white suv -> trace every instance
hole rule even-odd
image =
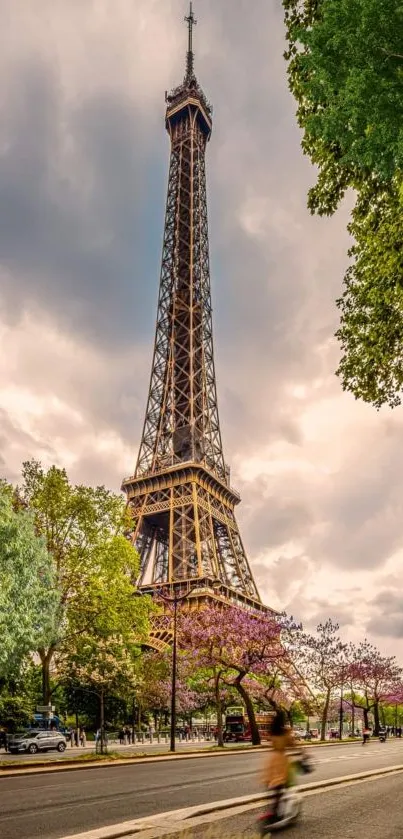
[[[66,740],[64,736],[56,731],[42,731],[29,731],[24,734],[16,735],[9,742],[8,747],[9,753],[29,752],[27,753],[34,754],[40,751],[46,751],[54,749],[60,752],[64,752],[66,748]]]

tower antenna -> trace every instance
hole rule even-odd
[[[194,16],[192,4],[192,1],[190,0],[190,4],[189,15],[184,18],[185,21],[188,25],[188,48],[186,62],[186,78],[189,79],[193,77],[194,71],[193,37],[193,26],[197,24],[197,20]]]

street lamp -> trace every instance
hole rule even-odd
[[[340,672],[341,681],[340,688],[340,695],[339,718],[339,740],[341,741],[343,738],[344,709],[344,687],[345,685],[347,668],[345,664],[342,664]]]
[[[104,752],[104,746],[106,746],[105,735],[104,705],[104,698],[105,694],[103,686],[100,693],[94,690],[89,689],[82,686],[76,687],[72,685],[70,686],[76,695],[79,692],[84,692],[96,696],[100,701],[100,753],[103,754]],[[78,728],[78,723],[77,710],[76,712],[76,724]],[[97,741],[96,742],[96,752],[97,750]],[[78,741],[76,745],[79,745]]]
[[[177,665],[177,612],[178,604],[186,599],[197,589],[201,587],[199,582],[187,588],[185,592],[181,594],[176,591],[175,584],[169,586],[173,592],[172,597],[164,593],[164,590],[159,590],[158,594],[164,601],[173,605],[173,632],[172,655],[171,695],[171,710],[170,733],[170,751],[175,752],[176,746],[175,742],[176,726],[176,687]],[[220,580],[214,580],[212,584],[213,589],[217,590],[221,585]],[[180,585],[180,581],[176,585]]]
[[[339,716],[339,740],[341,741],[343,737],[343,724],[344,720],[343,705],[344,698],[343,693],[344,685],[342,682],[341,687],[340,699]]]

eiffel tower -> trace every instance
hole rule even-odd
[[[212,109],[195,76],[192,38],[195,21],[191,2],[189,14],[185,19],[188,26],[188,45],[185,76],[182,84],[166,96],[166,128],[170,138],[171,148],[156,332],[148,401],[140,448],[134,476],[124,479],[122,488],[126,493],[134,524],[133,541],[140,555],[140,574],[137,583],[140,590],[152,593],[166,585],[189,591],[189,605],[196,608],[201,602],[219,600],[263,612],[271,611],[261,601],[246,555],[234,513],[241,496],[230,486],[230,471],[224,460],[218,412],[213,349],[205,163],[205,153],[212,129]]]

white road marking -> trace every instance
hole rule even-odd
[[[360,751],[354,751],[356,752],[340,755],[333,755],[330,757],[321,757],[313,758],[312,762],[317,765],[336,762],[352,760],[371,757],[384,757],[386,753],[384,749],[378,748],[369,749],[366,747],[362,747]],[[396,754],[403,754],[403,749],[398,746],[391,747],[387,747],[387,751],[387,755]]]

